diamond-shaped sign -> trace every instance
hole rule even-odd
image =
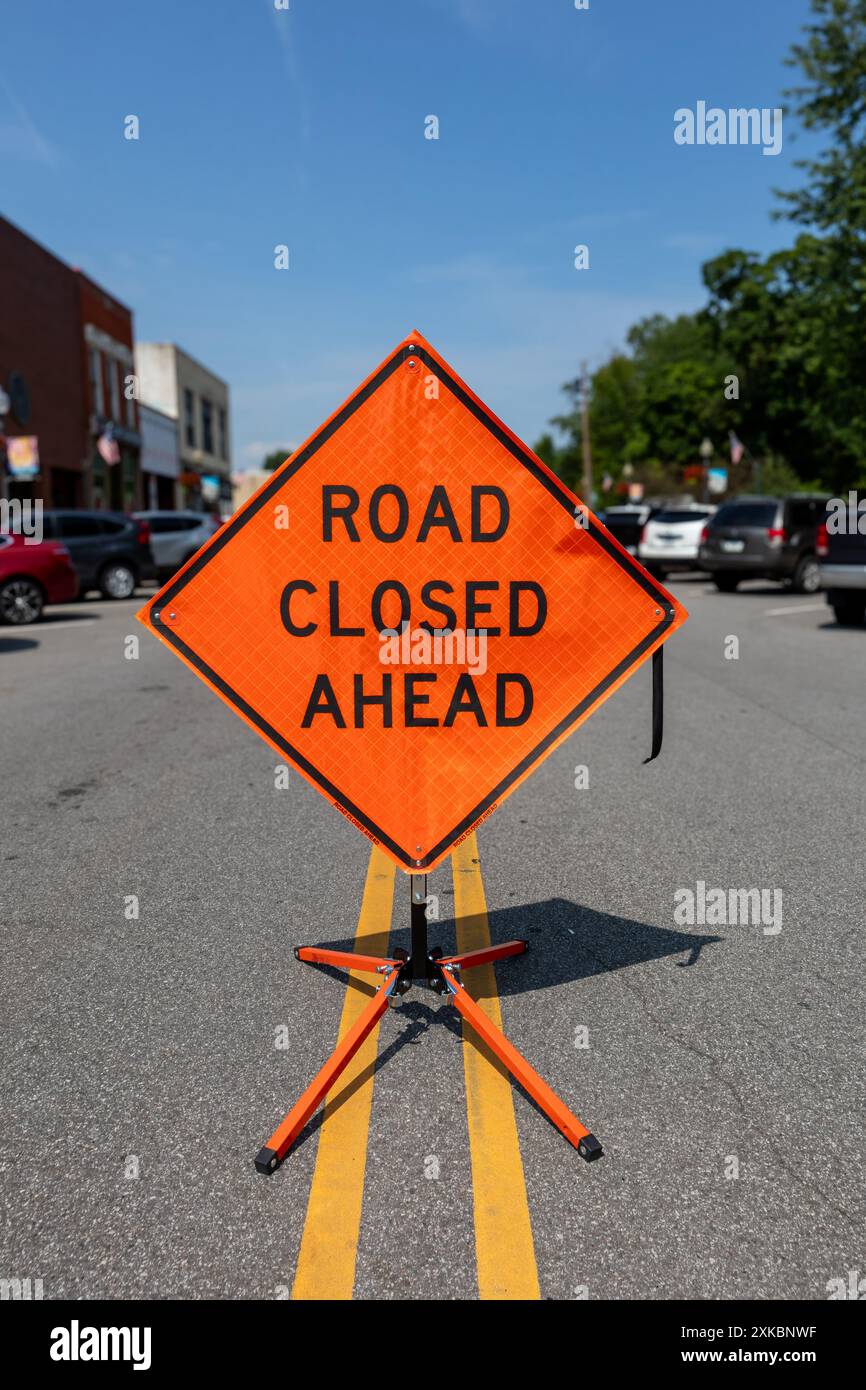
[[[488,410],[423,338],[412,334],[141,611],[139,617],[345,816],[408,872],[433,868],[686,619],[686,612],[616,541],[549,469]]]

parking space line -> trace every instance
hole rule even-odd
[[[826,611],[827,607],[826,603],[820,603],[818,604],[808,604],[790,605],[786,607],[764,610],[764,616],[788,616],[789,614],[798,613],[822,611]]]
[[[357,1249],[360,1227],[369,1129],[379,1031],[377,1024],[344,1072],[340,1086],[326,1103],[292,1294],[294,1300],[350,1300],[353,1296]],[[371,853],[355,938],[355,952],[381,956],[388,954],[396,866],[375,846]],[[350,983],[346,990],[339,1030],[339,1040],[349,1031],[369,1001],[369,993]],[[353,971],[352,978],[372,988],[377,976]]]
[[[77,628],[83,628],[84,626],[93,625],[97,620],[93,618],[82,618],[77,619],[41,622],[34,626],[34,634],[42,635],[48,632],[72,627]]]
[[[539,1300],[540,1290],[510,1079],[503,1066],[464,1020],[463,1045],[467,1111],[471,1159],[478,1287],[481,1300]],[[475,834],[470,835],[452,854],[458,953],[484,948],[490,944],[489,920]],[[503,1027],[493,964],[467,970],[463,984],[497,1028]]]

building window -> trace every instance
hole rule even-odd
[[[99,416],[104,416],[104,398],[101,353],[98,348],[90,347],[89,354],[91,399],[93,412]]]
[[[184,392],[184,435],[186,447],[195,448],[196,441],[193,392],[185,387]]]
[[[206,454],[214,455],[213,434],[213,410],[211,402],[203,397],[201,402],[202,416],[203,449]]]
[[[220,407],[218,413],[219,437],[219,447],[220,457],[224,460],[228,460],[227,437],[227,421],[226,410]]]
[[[110,358],[107,363],[108,369],[111,416],[112,422],[121,423],[120,405],[121,395],[121,383],[120,379],[122,367],[119,361]]]

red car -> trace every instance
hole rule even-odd
[[[74,599],[78,593],[79,582],[67,548],[56,542],[27,543],[21,534],[0,534],[0,624],[19,625],[33,623],[40,618],[45,603],[57,603]]]

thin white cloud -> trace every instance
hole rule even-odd
[[[465,25],[473,30],[483,32],[496,22],[496,7],[492,0],[456,0],[456,8],[458,16]]]
[[[451,283],[456,284],[467,283],[477,288],[479,285],[502,281],[503,269],[487,255],[480,253],[468,253],[450,260],[438,261],[432,258],[421,263],[406,272],[406,279],[415,284]]]
[[[295,28],[297,21],[297,17],[292,10],[276,10],[272,0],[263,0],[267,5],[276,31],[284,62],[290,81],[290,90],[296,101],[300,124],[301,134],[305,142],[309,142],[311,134],[311,105],[309,92],[302,65],[298,59]]]
[[[441,14],[449,15],[464,27],[476,35],[488,35],[501,27],[510,0],[426,0],[426,3]]]
[[[722,238],[716,233],[693,233],[683,232],[670,235],[665,238],[662,244],[667,248],[685,251],[700,255],[716,250],[720,247]]]
[[[59,161],[59,155],[55,146],[40,132],[25,106],[18,99],[5,79],[0,79],[6,100],[14,113],[14,119],[0,119],[0,152],[9,157],[16,157],[44,164],[49,167],[56,167]]]
[[[683,297],[590,288],[584,281],[570,289],[534,285],[524,271],[470,254],[454,261],[403,275],[405,311],[386,340],[360,331],[338,354],[332,349],[311,352],[302,360],[274,364],[273,373],[245,386],[233,387],[234,437],[260,439],[262,430],[275,437],[286,421],[286,435],[272,445],[280,448],[287,438],[302,441],[329,416],[412,326],[427,337],[468,383],[509,426],[530,445],[547,429],[550,418],[565,409],[561,386],[576,376],[582,359],[596,367],[614,351],[622,351],[628,328],[641,318],[657,312],[673,316],[696,309],[700,300],[699,286]],[[237,456],[257,465],[271,446],[257,443],[240,445]],[[429,281],[443,280],[438,292],[431,292]]]
[[[268,441],[251,441],[242,447],[238,461],[238,471],[243,472],[260,468],[265,458],[275,452],[285,450],[286,457],[296,449],[296,444],[285,439],[279,439]]]

